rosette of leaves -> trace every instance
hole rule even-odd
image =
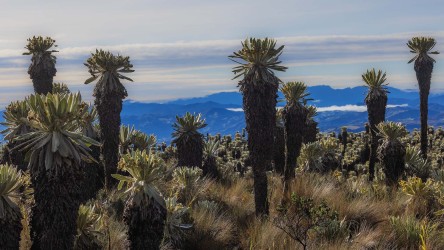
[[[4,135],[4,140],[12,141],[16,137],[23,134],[28,133],[30,130],[29,123],[27,118],[28,116],[29,108],[26,101],[17,101],[9,104],[6,108],[3,114],[4,122],[0,123],[7,128],[0,132]]]
[[[135,132],[134,126],[129,126],[122,125],[121,127],[120,125],[119,142],[119,148],[120,154],[124,154],[128,153],[131,148],[133,140],[134,134],[134,130]]]
[[[173,176],[173,182],[175,183],[173,191],[180,202],[189,206],[193,204],[198,195],[203,191],[200,184],[202,179],[202,170],[198,168],[181,167],[174,169],[172,176]]]
[[[142,151],[145,150],[149,151],[155,145],[157,141],[155,135],[148,135],[140,131],[135,129],[134,126],[124,126],[124,125],[120,127],[119,139],[120,141],[119,147],[121,155],[130,151],[128,150],[138,150]]]
[[[0,246],[5,249],[19,249],[20,235],[22,228],[21,220],[22,216],[20,209],[17,203],[20,196],[20,190],[23,185],[21,177],[21,172],[9,165],[0,165]]]
[[[382,144],[378,148],[378,156],[382,163],[384,168],[384,172],[386,176],[386,181],[388,185],[396,185],[399,179],[404,172],[405,168],[405,156],[406,152],[405,147],[399,139],[407,135],[407,131],[404,126],[400,123],[390,122],[383,122],[377,125],[378,134],[383,139]]]
[[[149,151],[150,150],[156,145],[157,141],[157,139],[155,135],[154,134],[148,135],[147,134],[142,132],[139,130],[135,130],[134,133],[132,142],[133,144],[134,150],[145,150]]]
[[[62,95],[48,93],[47,95],[32,95],[25,99],[29,108],[28,121],[31,131],[17,137],[18,144],[15,148],[26,152],[29,164],[28,168],[30,172],[32,184],[34,191],[35,204],[32,208],[31,223],[33,247],[38,248],[50,245],[58,249],[64,249],[71,248],[74,244],[74,237],[76,233],[76,221],[78,214],[78,208],[80,204],[81,189],[80,184],[83,178],[82,163],[93,160],[90,154],[90,145],[100,145],[94,140],[86,136],[80,131],[78,120],[87,111],[79,93]],[[48,211],[48,204],[52,205]]]
[[[422,158],[421,151],[415,146],[408,145],[406,148],[405,161],[405,165],[407,174],[416,176],[420,178],[425,182],[430,175],[431,173],[431,165],[429,161]]]
[[[168,213],[167,212],[167,217],[164,236],[164,241],[171,243],[176,248],[180,249],[182,244],[183,238],[189,230],[193,229],[193,224],[185,222],[190,219],[189,216],[189,207],[185,207],[180,203],[178,203],[176,197],[170,197],[165,200]]]
[[[53,84],[53,78],[56,74],[57,71],[55,67],[56,57],[52,53],[59,51],[50,48],[57,47],[54,42],[56,41],[49,37],[43,38],[42,36],[34,37],[27,39],[28,43],[25,48],[29,51],[23,53],[23,55],[32,55],[31,62],[30,67],[29,65],[28,73],[33,82],[34,89],[37,94],[46,94],[52,92]]]
[[[20,150],[29,151],[29,161],[31,166],[44,166],[45,170],[55,174],[60,173],[59,168],[68,166],[74,164],[80,164],[82,160],[87,161],[92,160],[89,147],[92,145],[100,145],[98,142],[82,134],[79,130],[78,117],[82,117],[87,111],[84,104],[81,100],[81,96],[79,92],[78,94],[63,95],[51,94],[45,95],[32,95],[25,99],[30,109],[28,117],[28,123],[32,131],[16,138],[21,143],[17,146]]]
[[[61,82],[63,83],[55,83],[53,84],[52,93],[55,94],[67,94],[71,93],[70,89],[68,87],[65,83]]]
[[[131,73],[135,71],[131,69],[133,66],[130,62],[129,57],[125,57],[120,55],[114,56],[111,52],[102,50],[96,50],[96,53],[91,56],[84,65],[88,67],[89,72],[92,76],[85,81],[85,84],[88,84],[98,79],[99,80],[94,91],[102,93],[108,93],[121,92],[126,93],[124,86],[120,83],[119,79],[127,80],[132,82],[132,79],[122,74],[123,73]]]
[[[3,150],[2,162],[7,163],[18,166],[19,169],[24,170],[26,169],[26,165],[23,159],[24,158],[23,153],[18,150],[14,150],[14,148],[18,143],[14,140],[19,136],[25,134],[31,131],[27,117],[29,112],[29,108],[26,101],[17,101],[9,104],[3,114],[4,122],[0,123],[1,125],[7,127],[1,132],[4,136],[4,140],[7,140],[7,144],[5,146]]]
[[[308,143],[303,145],[301,149],[301,152],[298,158],[298,165],[304,170],[302,171],[307,171],[324,172],[324,167],[322,161],[322,157],[324,154],[323,149],[319,143],[320,142],[311,142],[313,143]]]
[[[111,175],[119,181],[118,190],[121,190],[125,185],[125,192],[130,194],[129,198],[126,202],[124,212],[124,221],[128,228],[128,238],[130,242],[130,249],[146,249],[149,245],[150,249],[158,249],[164,234],[164,227],[167,214],[165,201],[162,195],[156,186],[157,182],[164,177],[164,163],[162,159],[155,154],[150,154],[145,151],[136,150],[122,156],[119,162],[119,167],[128,173],[128,176],[117,174]]]
[[[203,128],[207,126],[204,119],[201,116],[201,114],[192,114],[188,112],[182,117],[176,116],[176,121],[173,125],[173,130],[174,130],[172,134],[173,140],[172,142],[176,144],[178,153],[178,165],[181,166],[198,167],[202,167],[203,145],[203,136],[198,130]]]
[[[204,176],[208,176],[214,178],[218,176],[217,163],[217,155],[220,145],[220,141],[218,141],[214,139],[210,139],[205,142],[204,147],[204,151],[203,149],[204,154],[203,167],[202,166]]]
[[[425,182],[420,179],[422,178],[414,177],[409,177],[406,181],[402,180],[399,182],[402,192],[406,194],[410,197],[408,201],[408,210],[414,213],[415,216],[419,215],[424,216],[431,215],[432,212],[434,212],[438,203],[440,196],[441,182],[436,182],[431,179],[429,179]]]
[[[155,183],[161,179],[162,179],[164,172],[163,160],[155,154],[150,154],[145,151],[136,150],[123,155],[122,156],[119,162],[119,168],[127,172],[130,176],[126,176],[118,174],[111,175],[119,181],[118,190],[121,190],[126,184],[126,188],[125,192],[129,193],[133,196],[133,200],[136,204],[140,204],[145,199],[154,199],[157,203],[163,207],[165,207],[165,202],[159,190],[156,188]]]
[[[276,40],[267,38],[261,39],[250,38],[242,42],[242,49],[237,52],[233,52],[233,55],[229,56],[230,60],[240,65],[233,68],[233,72],[235,75],[234,79],[241,77],[251,77],[252,84],[262,84],[271,81],[275,81],[275,76],[273,71],[284,71],[288,68],[281,65],[279,58],[284,47],[283,45],[276,49]],[[235,61],[238,59],[245,61],[244,62]]]
[[[91,206],[81,205],[79,208],[77,222],[77,233],[75,245],[75,249],[98,249],[96,250],[102,249],[101,243],[98,238],[103,235],[100,228],[101,215],[95,213],[95,207]]]
[[[322,160],[322,164],[326,171],[338,169],[340,166],[339,155],[340,155],[338,151],[339,149],[339,143],[338,139],[331,137],[325,137],[320,140],[319,143],[322,148],[323,152]]]

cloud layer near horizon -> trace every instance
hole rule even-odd
[[[285,48],[282,57],[283,64],[289,67],[288,72],[278,74],[284,81],[297,80],[304,80],[310,85],[326,84],[335,87],[341,87],[361,85],[360,74],[372,66],[386,70],[388,74],[388,80],[392,86],[400,88],[415,88],[415,79],[412,66],[406,63],[412,56],[406,48],[405,42],[415,34],[408,33],[379,36],[324,36],[284,37],[276,38],[279,44],[284,44]],[[136,83],[149,85],[162,88],[166,90],[183,86],[189,88],[194,95],[196,90],[200,95],[220,91],[235,90],[236,82],[229,80],[232,78],[231,69],[235,64],[226,57],[240,48],[240,40],[205,40],[199,41],[164,43],[126,44],[99,47],[123,55],[129,55],[134,65],[135,73],[131,75]],[[80,85],[89,76],[83,63],[91,53],[97,46],[73,47],[66,48],[59,46],[56,81],[62,81],[72,85]],[[29,58],[20,55],[23,50],[13,50],[1,49],[0,54],[0,88],[29,85],[30,81],[26,72],[29,62]],[[441,65],[438,61],[435,67],[434,82],[444,82],[444,75],[440,73]],[[431,34],[438,40],[444,40],[444,32]],[[153,96],[145,96],[146,100],[161,100],[157,94]],[[440,88],[441,84],[434,84],[433,87]]]
[[[91,86],[84,86],[82,82],[89,77],[83,63],[97,47],[130,56],[136,71],[129,76],[136,82],[126,84],[130,99],[142,101],[159,101],[169,99],[201,96],[220,91],[235,91],[237,82],[231,80],[233,63],[226,57],[240,48],[240,42],[247,36],[263,37],[268,36],[276,38],[279,44],[286,45],[282,57],[283,65],[288,66],[287,72],[278,74],[283,81],[304,81],[309,85],[325,84],[338,88],[362,85],[361,74],[366,70],[373,67],[387,71],[388,81],[395,88],[417,88],[413,66],[406,63],[412,57],[404,43],[414,35],[429,35],[435,37],[438,42],[436,49],[443,51],[444,31],[438,24],[444,21],[440,1],[430,1],[434,8],[412,0],[406,0],[403,5],[390,1],[359,2],[346,0],[332,1],[325,0],[315,1],[283,0],[278,3],[262,0],[228,1],[216,2],[197,0],[184,1],[172,0],[167,2],[135,0],[129,1],[125,0],[91,1],[81,0],[68,2],[52,1],[21,3],[17,1],[6,0],[0,12],[0,29],[4,35],[0,40],[0,105],[32,92],[31,81],[26,73],[30,58],[21,55],[27,37],[37,34],[51,35],[59,46],[56,81],[67,83],[70,88],[81,91],[86,99],[91,99]],[[432,80],[432,89],[444,89],[444,66],[438,56]]]
[[[335,111],[354,112],[367,112],[367,107],[362,105],[348,105],[340,106],[332,105],[334,106],[322,107],[317,107],[317,112],[330,112]],[[391,104],[387,105],[387,108],[404,107],[408,107],[408,104],[394,105],[389,105]],[[243,112],[243,108],[228,108],[226,109],[232,111],[237,112]]]

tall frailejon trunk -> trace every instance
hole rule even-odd
[[[124,221],[128,228],[128,237],[130,244],[130,249],[135,250],[143,249],[150,250],[156,250],[160,249],[160,245],[164,234],[164,229],[167,212],[165,208],[155,202],[152,198],[148,202],[147,198],[142,200],[140,206],[135,204],[135,203],[132,197],[128,201],[124,211]]]
[[[405,147],[398,141],[385,141],[379,148],[379,155],[384,166],[384,170],[386,177],[386,185],[391,186],[397,185],[399,179],[403,173],[405,169],[405,160],[404,160],[406,152]]]
[[[371,182],[374,178],[375,172],[375,166],[377,159],[377,153],[378,145],[380,137],[377,134],[377,130],[376,125],[385,120],[385,115],[387,100],[387,96],[382,95],[377,98],[369,99],[366,100],[367,109],[368,113],[368,118],[370,129],[371,134],[370,141],[370,146],[369,169],[369,179]]]
[[[306,126],[305,125],[304,140],[303,138],[304,143],[306,143],[315,142],[317,138],[316,137],[318,132],[318,128],[317,127],[318,123],[312,119],[307,119]]]
[[[19,249],[20,237],[21,232],[23,228],[21,222],[22,217],[21,213],[19,209],[14,209],[8,206],[3,208],[5,211],[5,216],[2,218],[0,218],[0,249]]]
[[[99,92],[96,96],[95,103],[99,117],[100,131],[100,136],[102,144],[101,150],[103,159],[105,178],[105,186],[108,191],[117,183],[116,179],[112,178],[111,174],[115,174],[117,171],[117,167],[119,159],[119,137],[121,121],[120,114],[122,107],[122,100],[124,97],[108,94],[101,95]]]
[[[284,177],[283,198],[282,202],[287,202],[289,198],[289,183],[291,179],[295,177],[295,170],[297,163],[297,158],[299,157],[303,142],[304,134],[306,123],[307,111],[304,107],[299,104],[290,104],[286,103],[288,104],[284,107],[283,114],[285,126],[286,157],[285,164]]]
[[[50,78],[33,78],[32,80],[35,93],[40,94],[45,94],[52,93],[53,83],[53,79],[52,77]]]
[[[360,158],[361,158],[361,164],[365,164],[368,160],[369,162],[370,152],[370,145],[369,147],[370,139],[370,127],[368,123],[366,123],[365,126],[365,132],[363,135],[364,149],[362,150]]]
[[[42,166],[37,173],[36,169],[31,169],[31,176],[35,202],[31,209],[31,238],[33,243],[31,249],[35,250],[46,249],[73,249],[75,238],[77,231],[76,222],[78,215],[78,211],[80,204],[80,182],[82,178],[82,172],[79,166],[74,164],[56,175],[55,173],[49,175]]]
[[[104,184],[104,169],[100,162],[100,147],[92,145],[91,148],[91,156],[98,162],[94,162],[86,163],[88,162],[81,163],[84,165],[83,169],[83,173],[84,177],[82,183],[82,189],[81,187],[82,192],[81,201],[85,202],[90,199],[95,198],[99,190],[103,188]]]
[[[285,180],[287,181],[294,177],[297,160],[299,156],[302,145],[303,139],[306,123],[306,110],[299,104],[290,105],[285,106],[283,113],[285,128],[286,153],[285,172]]]
[[[427,133],[428,129],[427,125],[428,121],[428,98],[430,90],[431,82],[431,77],[433,69],[433,62],[430,60],[428,60],[424,57],[419,57],[415,62],[414,68],[415,70],[418,83],[419,87],[420,101],[420,111],[421,133],[421,152],[424,159],[427,159]]]
[[[246,124],[246,129],[248,133],[248,147],[250,155],[249,159],[253,170],[254,182],[254,191],[256,215],[268,215],[269,209],[269,204],[267,198],[268,186],[266,170],[271,164],[273,153],[274,129],[276,125],[276,110],[278,82],[272,83],[265,83],[263,82],[255,84],[249,83],[247,78],[240,83],[243,96],[243,106],[245,114]]]
[[[182,144],[178,144],[177,146],[178,158],[178,166],[182,166],[195,167],[202,168],[203,154],[203,139],[201,138],[197,139],[197,138],[194,140],[190,140],[186,141]]]
[[[206,176],[212,178],[217,178],[219,174],[218,173],[217,166],[217,162],[215,157],[211,155],[205,157],[202,168],[203,172],[203,176]]]
[[[31,60],[32,62],[28,70],[29,75],[32,80],[35,93],[39,94],[43,94],[52,93],[53,83],[53,78],[56,74],[57,71],[54,63],[50,57],[50,54],[46,54],[42,56],[33,56]]]
[[[276,126],[275,134],[274,149],[274,155],[273,159],[274,163],[274,168],[276,172],[277,173],[283,176],[284,175],[285,163],[285,128],[282,126]]]
[[[16,166],[19,170],[26,171],[27,167],[27,165],[24,160],[24,153],[17,149],[13,150],[10,150],[19,145],[15,142],[13,142],[9,141],[3,149],[2,164],[6,164],[7,163]]]

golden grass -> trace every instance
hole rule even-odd
[[[343,222],[341,232],[329,238],[313,232],[309,234],[308,249],[395,249],[401,247],[408,249],[412,247],[418,248],[418,242],[405,244],[406,240],[402,222],[408,223],[403,219],[397,227],[390,222],[391,217],[399,216],[411,218],[410,222],[420,227],[423,220],[415,218],[407,212],[408,196],[396,189],[386,190],[357,177],[340,181],[332,175],[323,175],[311,173],[302,173],[297,175],[295,179],[290,182],[289,189],[291,193],[313,199],[317,203],[324,201],[334,210],[338,212],[338,219]],[[251,177],[235,178],[230,184],[204,179],[191,188],[195,190],[202,188],[186,199],[190,202],[190,215],[194,224],[194,228],[188,232],[183,243],[184,249],[283,249],[302,249],[301,245],[273,224],[273,219],[280,215],[277,209],[282,199],[283,189],[281,177],[275,174],[268,174],[270,213],[269,218],[256,219],[253,192],[253,181]],[[122,209],[109,205],[103,208],[110,217],[105,216],[103,229],[104,235],[100,240],[105,245],[105,249],[126,249],[128,245],[126,238],[126,229],[120,218],[112,216],[114,210]],[[437,226],[429,231],[422,244],[427,249],[444,249],[444,230]],[[30,249],[28,214],[23,207],[22,211],[24,215],[21,249]],[[121,196],[112,192],[107,199],[120,200]],[[163,183],[162,190],[168,192],[167,185],[172,185],[171,181]],[[429,221],[427,225],[438,225],[438,222]],[[214,205],[209,206],[203,205],[204,200]],[[97,202],[108,200],[99,198]]]

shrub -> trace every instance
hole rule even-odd
[[[324,235],[331,236],[335,234],[339,231],[339,227],[341,223],[338,223],[338,216],[337,212],[332,210],[325,202],[322,202],[318,205],[315,204],[312,198],[298,197],[294,192],[291,197],[290,205],[278,209],[280,213],[279,216],[274,219],[275,226],[281,229],[291,237],[302,245],[305,250],[308,244],[310,233],[314,232],[320,235]]]

